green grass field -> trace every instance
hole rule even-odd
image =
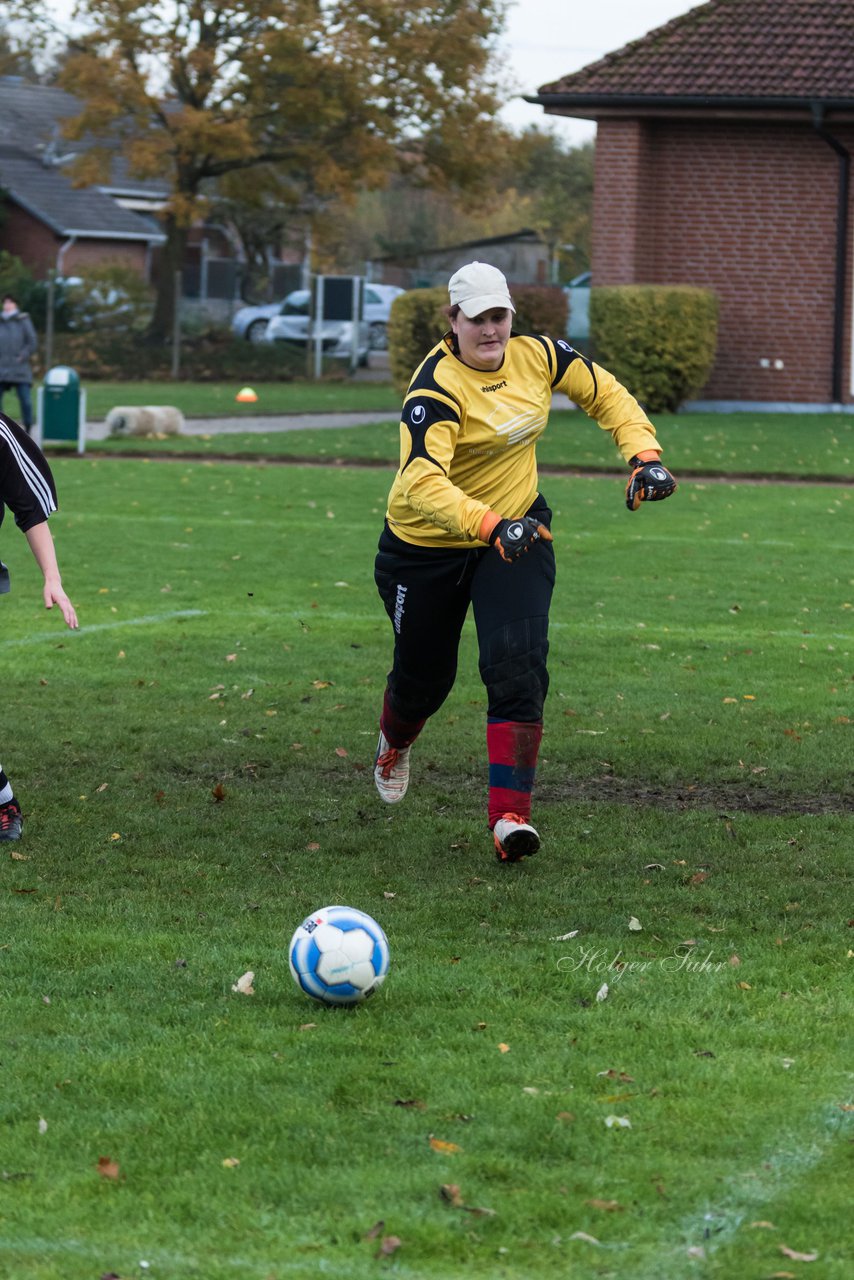
[[[677,474],[759,475],[830,477],[849,481],[854,473],[854,418],[845,415],[753,414],[744,412],[725,415],[710,413],[655,415],[655,424],[665,449],[665,458]],[[326,430],[282,430],[288,413],[315,411],[310,400],[304,410],[295,407],[270,413],[270,430],[259,433],[185,435],[178,439],[110,439],[92,444],[89,451],[127,454],[209,456],[284,457],[292,460],[355,461],[364,464],[398,463],[399,431],[396,423]],[[548,429],[537,447],[541,468],[619,469],[623,465],[609,437],[580,411],[554,411]],[[334,394],[321,384],[326,399],[317,402],[316,411],[388,411],[397,408],[390,388],[385,388],[386,403],[377,403],[377,384],[354,384],[352,390],[365,394],[355,397],[340,388]],[[228,407],[210,411],[227,415]],[[259,406],[245,406],[257,415]]]
[[[851,1274],[852,779],[852,491],[849,486],[685,483],[672,501],[627,513],[618,478],[548,476],[558,558],[549,701],[535,813],[544,848],[529,864],[498,867],[485,828],[485,702],[468,627],[457,687],[414,748],[411,794],[392,810],[377,800],[370,774],[391,635],[372,583],[372,561],[391,473],[385,469],[57,458],[61,510],[52,521],[66,583],[82,619],[76,634],[41,607],[37,572],[10,521],[2,544],[14,591],[2,601],[7,704],[1,758],[24,805],[25,838],[3,854],[0,1011],[0,1274],[16,1279],[282,1280],[316,1276],[528,1280],[543,1277],[730,1280],[777,1275],[843,1280]],[[297,993],[287,969],[287,940],[307,912],[337,901],[372,913],[390,936],[392,971],[376,998],[354,1011],[327,1010]],[[246,970],[255,971],[254,996],[231,991]]]
[[[243,383],[154,382],[90,382],[86,384],[87,419],[100,422],[116,406],[167,404],[176,406],[188,417],[230,416],[235,417],[344,410],[361,411],[395,409],[400,399],[389,384],[369,381],[362,382],[343,377],[314,382],[303,381],[259,383],[247,378],[258,397],[256,402],[238,402],[235,398]]]

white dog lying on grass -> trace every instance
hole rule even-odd
[[[154,436],[159,437],[180,435],[184,427],[184,416],[180,410],[171,406],[148,405],[142,406],[114,407],[107,415],[106,424],[110,436]]]

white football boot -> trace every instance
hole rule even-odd
[[[384,734],[380,732],[375,762],[374,778],[378,793],[383,801],[390,804],[397,803],[405,796],[409,782],[410,767],[409,760],[411,747],[397,749],[390,745]]]
[[[540,846],[540,838],[535,828],[517,814],[507,813],[497,821],[493,830],[497,860],[504,862],[515,862],[525,857],[531,856],[537,852]]]

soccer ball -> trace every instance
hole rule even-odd
[[[291,973],[297,985],[303,992],[327,1005],[343,1006],[359,1003],[374,993],[383,982],[389,967],[389,947],[385,933],[378,923],[367,914],[350,907],[333,905],[312,913],[295,931],[290,942],[288,956]]]

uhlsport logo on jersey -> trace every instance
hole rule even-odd
[[[411,407],[409,417],[410,423],[415,426],[420,426],[424,421],[426,417],[426,410],[423,404],[417,403]]]
[[[568,343],[564,340],[561,339],[556,342],[556,345],[563,350],[569,353],[574,353],[574,348]]]

